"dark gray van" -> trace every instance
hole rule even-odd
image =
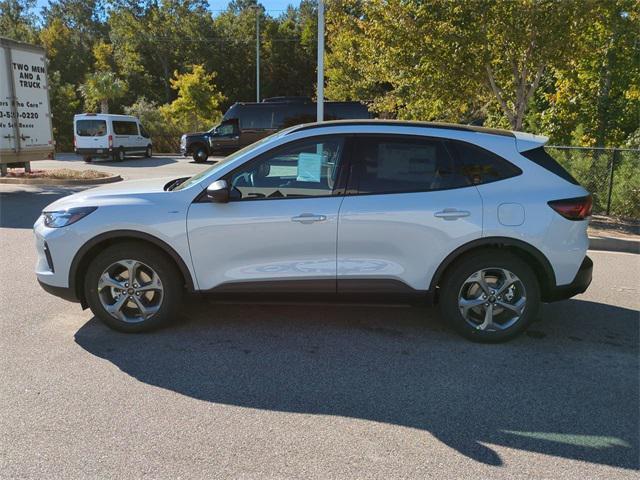
[[[203,132],[186,134],[181,137],[180,149],[183,156],[192,156],[196,162],[204,162],[210,155],[226,155],[255,142],[279,130],[295,125],[316,121],[316,103],[309,99],[297,97],[276,97],[272,99],[266,99],[259,103],[251,102],[238,102],[232,105],[224,115],[220,124],[207,132]],[[359,102],[324,102],[324,120],[359,119],[369,119],[371,115],[366,106]]]

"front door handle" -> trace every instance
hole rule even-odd
[[[471,214],[469,211],[459,210],[452,208],[445,208],[444,210],[434,213],[435,217],[444,219],[445,220],[455,220],[459,218],[469,217]]]
[[[303,214],[291,218],[291,221],[300,223],[305,224],[310,224],[316,222],[326,221],[327,217],[324,215],[318,215],[310,213],[303,213]]]

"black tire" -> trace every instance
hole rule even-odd
[[[486,250],[472,253],[455,262],[448,270],[440,285],[439,307],[443,316],[458,333],[473,341],[488,343],[504,342],[515,337],[523,332],[537,316],[540,308],[540,288],[536,277],[532,269],[519,257],[510,253],[499,250]],[[503,330],[480,330],[469,323],[462,314],[458,302],[461,291],[467,279],[476,272],[486,269],[490,270],[495,268],[508,270],[517,276],[521,282],[526,296],[526,302],[524,309],[516,322]],[[502,308],[494,311],[504,311],[500,315],[514,315],[509,311]],[[477,308],[487,311],[482,305]],[[476,313],[480,318],[482,313]]]
[[[121,162],[125,160],[126,157],[124,148],[122,147],[119,148],[113,152],[113,160],[117,162]]]
[[[182,301],[184,283],[181,273],[173,261],[155,247],[142,242],[124,242],[110,246],[98,254],[91,262],[87,270],[85,277],[84,289],[87,302],[94,315],[110,327],[119,331],[128,333],[150,331],[166,324],[174,319]],[[98,286],[99,279],[108,268],[115,263],[127,259],[135,260],[154,270],[160,278],[163,291],[157,312],[148,318],[131,323],[115,317],[108,313],[102,303]],[[108,291],[101,295],[111,295]],[[125,306],[131,304],[126,301]]]
[[[196,147],[193,154],[193,158],[196,163],[205,163],[208,157],[208,154],[206,150],[203,146],[198,146],[200,147]]]
[[[83,156],[83,161],[86,163],[91,163],[92,161],[92,157],[88,156]]]
[[[145,152],[145,158],[151,158],[152,156],[152,146],[150,145],[148,145]]]

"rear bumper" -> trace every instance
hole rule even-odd
[[[592,260],[586,255],[574,279],[570,284],[557,286],[549,290],[545,296],[544,301],[549,302],[564,300],[585,292],[589,286],[592,280],[593,264]]]
[[[114,149],[106,148],[108,149],[85,148],[76,148],[75,153],[82,156],[101,157],[108,157],[112,155]]]

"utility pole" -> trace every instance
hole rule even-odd
[[[256,4],[253,8],[255,9],[256,15],[256,102],[260,102],[260,39],[260,26],[259,22],[260,18],[260,6]]]
[[[318,0],[318,30],[317,65],[317,121],[322,122],[324,118],[324,0]]]

